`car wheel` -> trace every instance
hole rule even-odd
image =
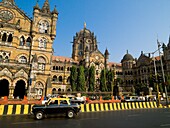
[[[39,120],[43,119],[44,115],[42,111],[38,111],[35,115],[35,117],[38,121]]]
[[[73,118],[75,114],[73,110],[69,110],[67,113],[67,117],[69,118]]]

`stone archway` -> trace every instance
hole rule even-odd
[[[58,92],[61,92],[61,88],[60,89],[59,87]]]
[[[9,96],[9,84],[8,80],[4,79],[0,80],[0,97],[7,96]]]
[[[16,98],[23,99],[26,92],[25,87],[26,83],[24,82],[26,81],[20,80],[18,81],[17,81],[14,91],[14,95],[13,93],[14,98]]]
[[[57,92],[55,88],[52,89],[52,94],[57,94]]]

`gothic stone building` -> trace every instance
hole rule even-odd
[[[101,70],[105,68],[109,69],[112,68],[116,69],[113,71],[117,72],[121,72],[119,67],[120,67],[120,64],[116,63],[112,63],[108,61],[109,57],[109,53],[107,49],[106,49],[104,54],[100,52],[98,48],[97,41],[96,37],[93,32],[86,28],[86,24],[84,24],[84,28],[78,32],[76,34],[73,38],[72,52],[72,56],[71,58],[60,56],[53,56],[52,63],[51,78],[52,76],[52,93],[54,93],[60,91],[71,91],[70,80],[70,70],[73,65],[77,67],[81,64],[88,68],[88,67],[93,66],[95,67],[95,73],[96,85],[99,85],[99,81]],[[118,69],[119,71],[115,70]]]
[[[170,40],[168,44],[168,45],[163,44],[163,54],[160,59],[160,56],[154,56],[154,54],[149,53],[145,54],[142,50],[141,54],[138,59],[134,59],[131,54],[128,53],[128,50],[121,61],[122,65],[123,82],[122,86],[124,89],[124,91],[132,91],[132,88],[141,84],[145,85],[147,87],[151,87],[150,82],[149,82],[152,75],[155,75],[155,71],[156,73],[162,76],[162,68],[163,66],[163,68],[165,75],[169,75],[170,73],[170,66],[169,68],[170,62],[170,57],[169,59],[170,51]],[[162,60],[162,65],[161,64],[161,58]]]
[[[70,80],[70,70],[73,65],[78,67],[80,63],[86,67],[95,66],[95,72],[96,84],[98,84],[101,70],[105,68],[109,69],[113,69],[115,75],[115,79],[119,78],[123,81],[120,86],[124,88],[123,92],[124,91],[131,91],[132,87],[140,83],[149,84],[149,76],[154,73],[154,60],[155,58],[157,72],[161,75],[160,57],[152,57],[151,55],[147,55],[142,52],[138,59],[134,59],[132,55],[127,52],[124,56],[120,63],[109,62],[109,53],[106,48],[105,53],[101,53],[98,48],[97,39],[93,32],[86,28],[86,24],[84,24],[84,28],[75,34],[73,38],[72,53],[72,57],[68,57],[58,56],[53,55],[53,47],[54,40],[56,36],[56,23],[58,19],[58,13],[55,7],[51,12],[50,7],[48,0],[45,0],[42,8],[39,7],[38,3],[34,6],[33,11],[33,19],[29,18],[23,11],[18,8],[13,0],[2,0],[0,3],[0,97],[7,96],[10,98],[22,98],[26,95],[32,98],[38,99],[47,94],[53,94],[60,92],[71,91]],[[167,46],[164,43],[163,54],[163,61],[165,73],[169,75],[170,71],[170,40]]]

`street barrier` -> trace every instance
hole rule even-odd
[[[139,109],[154,108],[158,108],[156,102],[122,102],[120,103],[104,103],[88,104],[81,104],[81,112],[90,112],[107,111],[120,110],[124,110]],[[170,109],[170,106],[169,107]]]
[[[102,103],[86,104],[81,104],[81,112],[94,112],[111,111],[122,110],[126,110],[143,109],[164,108],[170,108],[170,105],[166,107],[161,105],[159,106],[158,107],[156,102],[121,102],[119,103]],[[18,105],[14,104],[16,105],[0,105],[0,116],[5,115],[26,115],[30,113],[32,108],[33,104],[23,105]]]
[[[32,105],[0,105],[0,115],[24,115],[22,114],[26,115],[24,114],[29,114],[29,112],[31,112]]]

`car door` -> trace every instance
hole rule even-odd
[[[55,115],[59,113],[59,107],[58,100],[54,100],[56,101],[50,103],[46,108],[46,113],[50,115]]]
[[[59,105],[60,113],[66,113],[68,111],[69,105],[67,101],[68,100],[61,100]]]

